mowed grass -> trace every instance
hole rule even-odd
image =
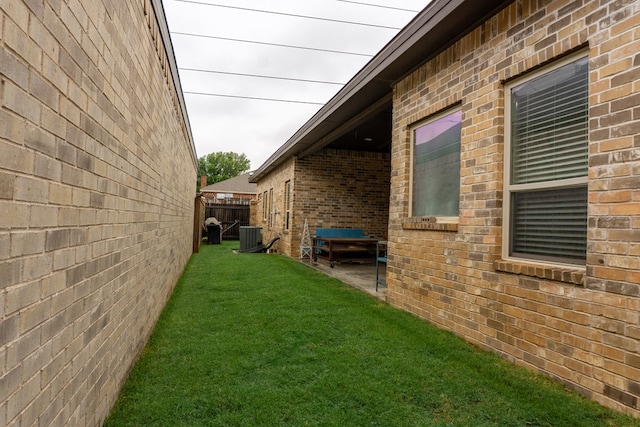
[[[428,323],[328,277],[290,258],[271,254],[233,254],[238,242],[225,242],[221,245],[204,246],[190,261],[141,356],[124,387],[105,426],[502,426],[640,426],[638,421],[606,409],[564,389],[560,385],[508,363],[493,354],[478,350],[450,333],[437,329]]]

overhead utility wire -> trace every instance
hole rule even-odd
[[[374,55],[351,52],[333,50],[300,46],[272,43],[255,41],[222,37],[191,33],[183,32],[172,31],[171,34],[181,35],[186,36],[206,38],[214,39],[237,42],[256,44],[273,46],[308,50],[324,52],[368,57],[372,57]]]
[[[197,92],[187,91],[183,91],[184,94],[188,94],[199,95],[220,97],[231,98],[237,98],[242,99],[255,100],[290,103],[304,104],[317,105],[325,105],[325,103],[302,101],[272,98],[254,97],[221,94],[211,93]]]
[[[338,85],[343,86],[344,83],[314,80],[293,78],[272,76],[251,74],[240,73],[219,71],[213,70],[209,70],[190,68],[183,68],[179,67],[178,69],[180,70],[198,72],[218,74],[237,76],[250,77],[281,80],[323,84]]]
[[[341,20],[311,16],[272,11],[250,8],[245,8],[241,7],[224,5],[209,3],[193,0],[174,0],[181,2],[197,4],[215,7],[233,9],[253,12],[257,12],[285,16],[317,20],[331,22],[372,27],[395,30],[400,30],[400,28],[388,26]]]
[[[338,0],[336,1],[355,4],[374,7],[403,11],[415,13],[421,12],[418,10],[414,10],[395,7],[368,3],[355,1],[345,0]]]

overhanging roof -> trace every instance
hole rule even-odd
[[[247,172],[232,178],[206,186],[199,190],[203,193],[219,192],[224,193],[247,194],[255,195],[257,190],[257,184],[249,182],[252,172]]]
[[[379,103],[392,92],[392,84],[457,41],[513,0],[434,0],[405,27],[330,100],[287,141],[259,167],[251,177],[251,182],[256,182],[290,157],[316,151],[331,143],[337,136],[335,130],[374,104]]]

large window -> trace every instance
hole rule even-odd
[[[462,112],[456,110],[444,113],[414,128],[412,132],[412,189],[411,216],[459,217],[460,171],[460,147]]]
[[[507,85],[506,133],[507,141],[505,148],[505,209],[504,256],[583,265],[586,257],[587,209],[588,121],[588,59],[584,57],[572,57],[527,78]]]

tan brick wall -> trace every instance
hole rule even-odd
[[[191,253],[196,171],[195,160],[153,11],[148,0],[121,2],[94,0],[62,2],[6,0],[0,10],[0,425],[101,425]]]
[[[640,3],[632,1],[539,2],[523,0],[515,2],[395,85],[390,218],[390,253],[387,273],[389,301],[508,359],[551,376],[606,406],[637,415],[640,395],[640,322],[640,135]],[[504,118],[504,82],[584,47],[590,57],[590,128],[588,256],[586,268],[567,268],[501,261]],[[461,167],[460,215],[458,224],[422,224],[407,217],[409,211],[410,125],[452,105],[460,105],[463,112]]]
[[[261,212],[264,192],[274,188],[274,206],[284,214],[284,184],[289,179],[292,183],[292,205],[291,228],[289,232],[284,232],[284,215],[277,215],[274,224],[274,228],[270,231],[259,213],[257,226],[263,226],[263,241],[268,241],[278,233],[282,238],[279,248],[282,252],[293,257],[300,257],[299,249],[305,218],[312,236],[317,228],[362,228],[364,233],[379,238],[386,237],[388,220],[389,196],[390,156],[386,154],[328,149],[324,149],[312,155],[299,159],[293,158],[263,179],[258,184],[259,201],[256,208]]]
[[[262,232],[263,244],[266,244],[276,237],[280,237],[280,240],[273,245],[271,249],[278,252],[293,256],[291,251],[293,238],[295,233],[295,229],[292,225],[289,231],[285,229],[285,216],[286,212],[285,201],[285,182],[291,181],[291,193],[295,194],[294,190],[295,186],[294,173],[296,162],[296,158],[291,158],[286,162],[279,166],[264,179],[258,183],[258,197],[256,208],[255,222],[251,224],[262,228]],[[273,200],[270,209],[269,207],[270,192],[273,192]],[[264,203],[265,194],[267,198],[267,213],[265,214]],[[295,223],[293,212],[291,212],[291,224]],[[278,212],[274,215],[274,209]]]

